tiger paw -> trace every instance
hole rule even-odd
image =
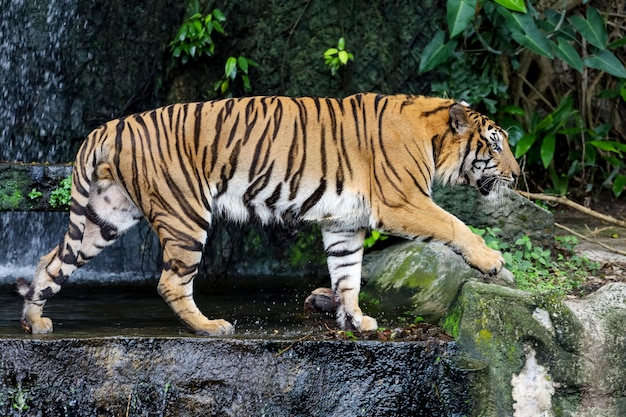
[[[24,317],[21,321],[21,325],[24,330],[28,333],[37,334],[44,334],[53,332],[53,325],[51,319],[45,317],[41,317],[37,319],[33,318],[28,319]]]
[[[378,325],[376,319],[373,318],[369,316],[364,315],[362,318],[359,328],[360,331],[373,331],[377,329],[378,329]]]
[[[193,328],[194,332],[198,335],[211,336],[220,336],[229,335],[234,333],[234,329],[233,325],[226,321],[221,319],[215,320],[207,320],[201,327]]]
[[[495,275],[501,270],[505,262],[501,253],[486,246],[483,246],[478,249],[474,249],[467,258],[468,263],[484,274]]]

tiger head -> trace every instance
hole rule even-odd
[[[508,186],[520,175],[520,168],[509,147],[507,132],[485,116],[471,109],[465,102],[453,104],[450,108],[450,127],[456,143],[461,145],[459,149],[461,159],[458,174],[459,182],[469,184],[477,188],[483,196],[494,197],[498,195],[501,188]]]

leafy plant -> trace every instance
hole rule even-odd
[[[12,398],[12,408],[16,410],[20,413],[20,416],[23,411],[27,411],[30,408],[27,403],[28,399],[28,391],[26,390],[18,382],[17,388],[8,390]]]
[[[254,61],[241,55],[237,58],[231,56],[226,61],[224,74],[221,80],[217,81],[214,86],[214,90],[225,96],[232,97],[232,93],[231,89],[238,79],[241,80],[241,84],[245,93],[251,93],[251,86],[248,72],[249,72],[250,67],[258,67],[258,64]]]
[[[511,101],[517,105],[496,113],[510,113],[497,121],[507,129],[513,128],[512,140],[517,156],[526,159],[526,167],[537,167],[539,179],[550,178],[554,192],[565,193],[574,178],[588,191],[599,181],[619,197],[626,185],[626,166],[622,161],[626,146],[610,136],[623,137],[623,133],[616,130],[606,121],[607,113],[592,115],[589,98],[595,94],[598,98],[619,100],[618,107],[626,101],[626,68],[613,52],[626,45],[626,38],[610,39],[605,20],[610,16],[587,4],[570,10],[535,9],[532,3],[519,0],[447,0],[447,31],[439,30],[423,51],[418,72],[436,71],[440,79],[432,83],[433,93],[467,99],[475,106],[483,105],[492,115],[503,106],[496,105]],[[572,73],[581,88],[572,88],[571,84],[563,82],[563,87],[570,95],[554,89],[552,100],[542,95],[556,80],[553,71],[532,71],[546,59],[553,62],[558,60],[573,69]],[[596,89],[602,76],[609,88],[598,93]],[[549,175],[543,175],[540,170],[547,170]]]
[[[70,174],[69,176],[60,181],[59,185],[56,189],[52,190],[49,201],[50,206],[54,208],[69,207],[71,202],[72,177]]]
[[[29,192],[28,197],[32,200],[36,200],[43,196],[42,192],[41,192],[35,188],[34,188]]]
[[[578,110],[574,108],[574,101],[569,95],[561,100],[556,109],[542,117],[537,111],[533,112],[526,128],[512,116],[525,116],[524,110],[515,106],[503,106],[499,111],[499,121],[506,126],[509,133],[509,142],[516,158],[525,157],[528,166],[537,164],[548,170],[549,177],[552,184],[552,189],[545,190],[558,195],[565,195],[568,191],[570,182],[576,177],[583,180],[588,177],[593,178],[598,171],[606,170],[604,185],[611,188],[616,196],[620,195],[626,184],[626,176],[620,173],[626,171],[626,165],[623,160],[623,154],[626,150],[626,145],[607,139],[611,124],[601,124],[592,129],[586,128]],[[586,183],[586,191],[591,191],[592,181]],[[561,154],[558,167],[554,164],[555,158]],[[605,164],[598,164],[601,160]]]
[[[324,53],[325,64],[329,67],[332,75],[334,76],[340,68],[347,65],[349,61],[353,60],[354,58],[353,54],[348,52],[345,48],[345,40],[342,36],[338,41],[337,48],[332,47],[327,49]]]
[[[519,53],[520,49],[526,49],[550,59],[559,58],[581,73],[585,66],[606,72],[616,77],[626,78],[626,70],[624,66],[610,50],[623,42],[608,44],[608,36],[605,22],[597,9],[588,6],[586,18],[577,14],[565,18],[565,13],[547,9],[540,14],[529,4],[528,8],[523,0],[500,0],[486,1],[480,8],[477,0],[447,0],[447,19],[449,40],[445,43],[445,32],[440,30],[424,49],[419,69],[420,73],[429,71],[453,57],[458,43],[456,38],[464,34],[464,45],[475,38],[486,50],[498,55],[505,54],[513,56]],[[496,30],[493,36],[485,37],[477,28],[486,18]],[[572,43],[583,45],[588,42],[590,54],[582,58]],[[511,38],[515,41],[517,47],[511,48]]]
[[[388,236],[383,234],[380,232],[376,230],[372,230],[369,235],[365,238],[364,243],[363,245],[365,250],[372,248],[377,242],[387,240]]]
[[[173,57],[178,60],[184,65],[190,60],[203,56],[212,56],[216,47],[212,37],[214,31],[221,34],[225,34],[222,25],[226,19],[224,15],[219,9],[215,9],[211,12],[203,16],[199,11],[199,3],[196,1],[192,3],[190,8],[195,11],[180,27],[175,37],[169,45],[170,51]]]
[[[494,249],[502,251],[507,267],[514,275],[518,288],[528,291],[537,292],[544,292],[548,291],[560,294],[565,294],[578,287],[584,282],[590,271],[598,270],[600,265],[576,254],[573,250],[577,243],[577,239],[573,236],[561,237],[556,238],[558,251],[555,256],[551,250],[534,245],[528,236],[520,236],[512,245],[505,242],[501,242],[498,237],[499,229],[495,228],[478,229],[470,227],[473,231],[484,238],[487,245]]]

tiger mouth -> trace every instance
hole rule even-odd
[[[487,196],[493,192],[499,190],[500,180],[496,177],[487,177],[485,178],[481,178],[477,180],[476,185],[479,191],[483,196]]]

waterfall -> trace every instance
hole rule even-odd
[[[0,216],[0,232],[3,236],[0,240],[0,284],[14,284],[17,278],[23,277],[30,281],[40,257],[49,252],[62,238],[68,223],[68,214],[63,212],[2,212]],[[113,245],[107,248],[83,268],[79,269],[70,279],[71,283],[84,281],[104,283],[114,281],[135,281],[149,279],[159,274],[160,253],[158,241],[155,235],[144,221],[137,225]]]
[[[72,43],[67,41],[71,25],[77,21],[75,0],[28,1],[24,0],[0,0],[0,160],[11,161],[29,161],[68,162],[68,160],[58,161],[57,157],[68,159],[66,143],[71,125],[72,99],[65,91],[68,81],[64,68]]]

